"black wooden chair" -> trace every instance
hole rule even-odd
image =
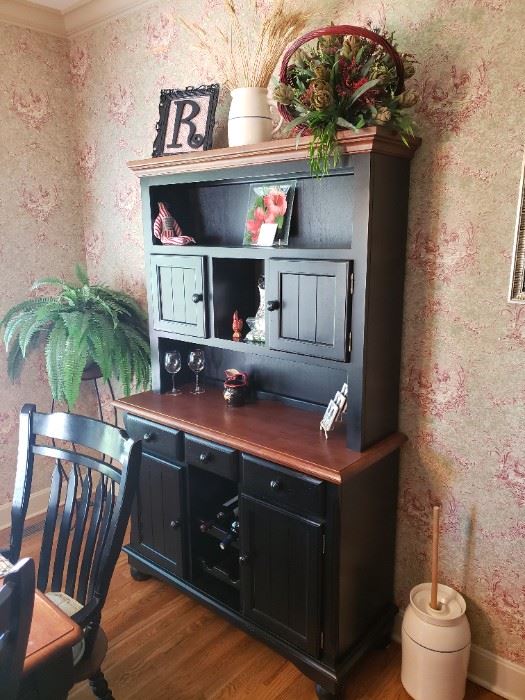
[[[89,678],[94,695],[105,700],[113,698],[100,667],[107,650],[107,639],[100,625],[101,613],[124,537],[137,484],[141,455],[141,445],[131,440],[123,430],[93,419],[66,413],[37,413],[35,405],[25,405],[21,411],[17,468],[11,516],[11,532],[10,547],[6,555],[14,564],[19,558],[36,456],[52,468],[50,495],[43,531],[36,586],[84,628],[84,640],[73,649],[75,683]]]
[[[33,559],[23,559],[15,565],[3,579],[3,584],[0,588],[0,697],[4,700],[16,700],[18,693],[26,652],[31,623],[34,602],[35,588],[35,571]]]

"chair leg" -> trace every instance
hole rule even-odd
[[[113,695],[105,678],[103,673],[100,668],[94,675],[90,677],[89,682],[91,688],[95,697],[101,700],[115,700]]]

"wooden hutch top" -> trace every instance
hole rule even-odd
[[[344,427],[342,423],[326,439],[319,429],[320,414],[290,406],[271,400],[260,400],[241,407],[231,408],[227,406],[219,389],[207,386],[205,394],[195,396],[188,393],[176,396],[149,391],[113,402],[114,406],[133,415],[219,443],[323,480],[338,484],[397,449],[407,440],[400,432],[393,434],[363,452],[353,451],[346,446]]]
[[[293,161],[308,158],[308,150],[311,139],[310,135],[297,138],[276,139],[254,145],[213,149],[206,151],[195,151],[166,156],[128,162],[129,168],[139,177],[169,175],[255,165]],[[383,127],[368,127],[355,132],[348,130],[338,132],[338,142],[342,155],[350,155],[360,153],[373,153],[411,159],[422,141],[416,137],[411,139],[408,146],[403,142],[400,136]]]

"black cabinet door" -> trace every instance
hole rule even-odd
[[[205,337],[204,259],[200,256],[172,255],[151,255],[151,277],[154,313],[154,329],[198,337]]]
[[[269,348],[324,358],[345,361],[347,355],[349,303],[348,298],[350,261],[289,260],[269,259],[266,299],[268,304]]]
[[[322,525],[244,495],[241,498],[240,516],[241,528],[241,582],[243,614],[262,627],[272,632],[313,656],[319,657],[321,628],[320,624],[322,555]]]
[[[184,545],[183,534],[184,530],[183,515],[183,475],[181,467],[143,453],[138,488],[132,516],[131,544],[134,549],[148,559],[170,572],[180,577],[184,577]]]

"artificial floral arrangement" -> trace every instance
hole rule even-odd
[[[405,53],[398,54],[394,34],[382,28],[331,27],[310,34],[322,34],[312,48],[302,48],[309,35],[295,42],[284,57],[279,83],[274,90],[274,97],[278,104],[280,113],[289,121],[288,129],[300,134],[311,134],[310,161],[312,174],[325,175],[331,164],[336,165],[339,159],[336,134],[341,129],[358,130],[366,126],[387,126],[398,132],[407,144],[407,137],[413,136],[415,123],[408,109],[417,103],[419,97],[413,89],[404,90],[404,79],[414,76],[415,57],[411,54]],[[351,29],[369,36],[343,34]],[[391,45],[389,51],[377,41]],[[302,46],[293,52],[298,43]],[[393,61],[396,54],[398,65]]]
[[[7,312],[0,324],[4,329],[4,341],[8,355],[8,374],[12,381],[18,377],[23,363],[29,352],[42,345],[45,349],[46,366],[51,393],[55,400],[65,400],[71,409],[77,401],[84,372],[97,365],[104,382],[116,377],[121,383],[124,393],[130,395],[133,383],[138,387],[148,388],[150,380],[150,350],[147,317],[131,296],[102,285],[91,285],[85,271],[77,264],[76,271],[78,284],[51,277],[36,281],[31,288],[55,287],[59,290],[56,295],[31,298],[16,305]]]

